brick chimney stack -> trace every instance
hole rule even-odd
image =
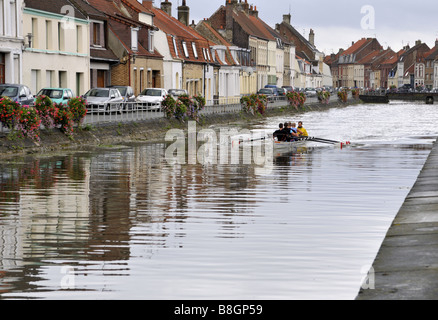
[[[170,16],[172,16],[172,3],[167,0],[166,0],[162,2],[161,3],[161,9],[165,12]]]
[[[187,26],[189,26],[189,13],[190,9],[186,4],[186,0],[183,0],[182,5],[178,7],[178,20],[182,23]]]
[[[315,46],[315,35],[313,29],[310,29],[309,37],[309,41],[312,46]]]

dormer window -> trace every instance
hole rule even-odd
[[[198,59],[198,54],[197,50],[196,45],[193,41],[192,43],[192,47],[194,54],[195,58]]]
[[[176,42],[175,37],[172,37],[172,40],[175,53],[178,58],[179,56]]]
[[[151,53],[155,52],[154,51],[154,31],[149,29],[148,32],[148,51]]]
[[[187,48],[187,44],[184,40],[182,43],[182,44],[184,52],[185,57],[188,58],[189,56],[188,50]]]
[[[131,50],[134,51],[138,51],[138,36],[139,28],[131,28]]]

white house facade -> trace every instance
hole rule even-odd
[[[0,83],[21,83],[23,74],[23,70],[22,65],[23,61],[22,56],[22,48],[24,44],[24,40],[22,28],[22,14],[23,0],[0,0]]]
[[[50,12],[27,7],[23,11],[23,27],[25,34],[31,35],[31,42],[26,47],[23,53],[23,67],[26,71],[23,76],[23,83],[31,88],[31,90],[35,95],[41,88],[48,87],[70,88],[76,95],[84,94],[90,87],[90,38],[89,23],[88,19],[75,17],[67,17],[63,14]]]

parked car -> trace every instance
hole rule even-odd
[[[115,111],[121,113],[123,106],[123,98],[121,95],[119,90],[115,88],[93,88],[87,92],[84,96],[87,102],[89,111],[92,112],[104,112],[109,113]]]
[[[146,88],[137,96],[136,101],[139,105],[139,107],[143,107],[148,110],[159,110],[161,107],[161,103],[167,95],[168,94],[167,90],[159,88]]]
[[[283,89],[278,87],[275,85],[266,85],[265,88],[269,88],[273,90],[275,96],[282,96],[284,95],[284,91]]]
[[[315,97],[317,94],[316,89],[312,88],[306,88],[305,91],[306,96],[309,97]]]
[[[411,85],[409,84],[404,84],[404,85],[398,88],[397,92],[402,93],[408,93],[413,91],[413,89]]]
[[[257,93],[257,94],[262,95],[266,95],[268,99],[268,101],[272,101],[274,99],[275,95],[274,90],[271,88],[261,88]]]
[[[187,91],[183,89],[169,89],[167,93],[176,99],[180,96],[183,95],[188,95]]]
[[[17,102],[21,105],[33,105],[34,99],[30,89],[27,86],[18,84],[0,84],[0,96],[6,96],[10,98],[14,101]]]
[[[135,105],[136,99],[133,88],[129,86],[125,86],[113,85],[114,86],[109,86],[106,88],[113,88],[118,89],[123,99],[123,109],[124,111],[133,110]]]
[[[286,93],[293,92],[294,90],[295,89],[291,86],[282,86],[282,88],[286,90]]]
[[[73,93],[71,89],[65,88],[44,88],[40,90],[36,96],[44,95],[49,97],[52,101],[53,102],[57,104],[67,104],[69,100],[73,98]]]

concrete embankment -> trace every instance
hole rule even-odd
[[[110,123],[94,124],[75,131],[73,139],[69,138],[58,129],[42,130],[40,135],[41,141],[37,144],[28,139],[21,139],[11,136],[6,133],[0,133],[0,158],[4,158],[34,154],[44,154],[66,150],[79,150],[86,148],[104,145],[114,145],[132,142],[148,142],[163,141],[166,133],[170,129],[174,128],[187,129],[187,123],[182,123],[176,120],[172,120],[162,118],[158,119],[130,122],[114,122]],[[332,102],[327,105],[316,103],[308,103],[301,109],[297,110],[289,106],[268,108],[265,117],[285,115],[285,120],[291,120],[292,117],[305,112],[323,110],[331,108],[342,107],[362,103],[358,100],[350,100],[346,103],[341,103],[337,101]],[[239,113],[229,113],[215,114],[203,116],[197,128],[208,127],[212,125],[244,124],[261,119],[262,116],[249,114],[241,112]]]
[[[438,298],[438,140],[437,140],[417,180],[392,224],[383,242],[375,260],[368,279],[363,286],[370,289],[361,289],[356,300],[434,300]]]

